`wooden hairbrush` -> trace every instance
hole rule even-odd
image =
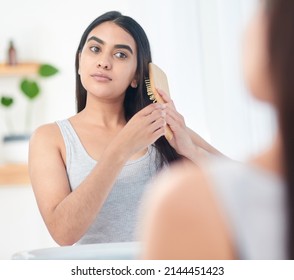
[[[146,89],[147,87],[147,93],[150,99],[154,103],[158,103],[163,104],[165,103],[161,96],[160,95],[157,90],[157,88],[163,90],[166,94],[170,95],[167,77],[163,70],[153,63],[149,63],[148,68],[149,66],[149,79],[145,79]],[[173,133],[168,125],[166,125],[166,131],[165,135],[166,139],[170,141],[173,137]]]

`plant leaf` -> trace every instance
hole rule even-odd
[[[4,96],[2,96],[1,99],[1,104],[6,107],[9,107],[13,104],[14,100],[12,97]]]
[[[23,80],[22,81],[20,87],[25,96],[27,96],[30,100],[34,99],[39,95],[40,91],[40,89],[37,83],[37,82],[30,80],[25,79]]]
[[[39,69],[39,75],[43,77],[47,77],[55,75],[58,71],[58,69],[53,66],[49,64],[42,64]]]

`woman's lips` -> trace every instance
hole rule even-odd
[[[97,74],[92,74],[91,77],[93,77],[96,81],[105,82],[112,81],[112,80],[109,76],[104,74],[96,73]]]

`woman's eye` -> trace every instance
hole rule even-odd
[[[90,46],[90,50],[95,53],[98,53],[100,50],[100,48],[96,46],[92,46],[91,48]]]
[[[118,58],[123,59],[127,58],[127,55],[125,53],[121,52],[117,52],[116,54],[115,52],[115,56]]]

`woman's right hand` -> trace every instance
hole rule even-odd
[[[128,122],[125,126],[120,132],[117,136],[115,140],[125,147],[128,156],[130,156],[154,143],[157,139],[165,134],[166,120],[165,121],[166,111],[165,113],[166,106],[159,104],[150,104],[135,114]]]

